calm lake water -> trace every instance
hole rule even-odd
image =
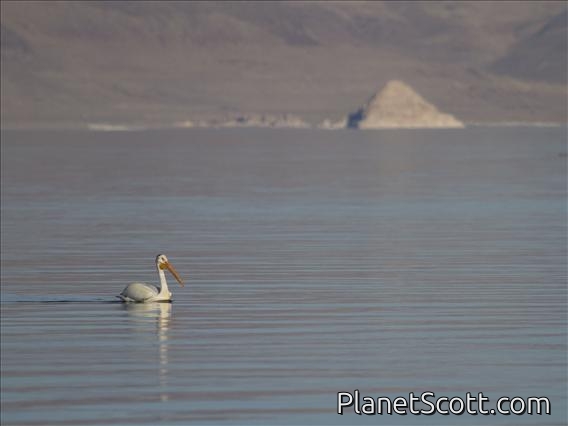
[[[2,131],[1,421],[4,425],[309,424],[464,424],[471,425],[512,424],[566,425],[567,415],[566,128],[479,128],[460,130],[404,131],[234,130],[195,129],[129,132],[31,131]],[[495,404],[499,396],[547,396],[551,402],[551,415],[374,416],[336,415],[337,392],[357,389],[364,395],[393,397],[428,391],[450,397],[482,392]],[[158,282],[153,258],[164,252],[187,283],[183,289],[170,277],[173,304],[123,305],[114,298],[130,281]]]

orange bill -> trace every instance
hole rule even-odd
[[[165,266],[183,288],[184,284],[179,275],[173,266],[168,262],[169,263],[165,263]]]

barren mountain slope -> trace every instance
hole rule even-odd
[[[435,3],[375,2],[368,3],[312,2],[261,3],[163,2],[1,2],[1,112],[3,125],[75,125],[88,122],[109,121],[160,124],[238,113],[293,113],[314,123],[326,117],[337,117],[353,110],[385,83],[393,78],[405,81],[441,109],[467,121],[562,121],[566,115],[566,82],[537,72],[519,77],[517,68],[494,68],[495,61],[506,61],[507,55],[524,58],[524,52],[534,52],[532,39],[567,8],[562,2],[475,2]],[[543,54],[552,61],[566,62],[566,52],[558,43]]]

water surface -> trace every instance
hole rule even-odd
[[[567,422],[566,246],[566,128],[473,128],[464,130],[416,131],[216,130],[170,130],[132,132],[2,131],[2,284],[1,289],[2,423],[7,425],[150,424],[520,424],[563,425]],[[369,396],[400,396],[427,391],[451,397],[480,392],[495,400],[501,396],[548,396],[552,404],[551,416],[340,416],[336,414],[336,392],[356,389]],[[153,261],[159,252],[166,254],[188,284],[182,289],[170,278],[174,304],[122,305],[113,298],[131,281],[157,282]]]

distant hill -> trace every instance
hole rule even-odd
[[[289,113],[313,124],[327,118],[334,119],[356,109],[360,102],[392,79],[405,81],[441,110],[452,114],[467,122],[524,121],[564,121],[566,117],[566,46],[560,40],[566,32],[565,2],[161,2],[90,1],[86,2],[5,1],[0,2],[1,114],[2,126],[74,126],[92,123],[165,125],[176,122],[203,121],[253,114],[277,118]]]
[[[538,30],[528,36],[523,38],[510,48],[505,55],[497,60],[490,69],[496,72],[528,80],[553,82],[566,85],[566,81],[568,73],[566,53],[568,49],[568,13],[566,9],[551,18]]]

